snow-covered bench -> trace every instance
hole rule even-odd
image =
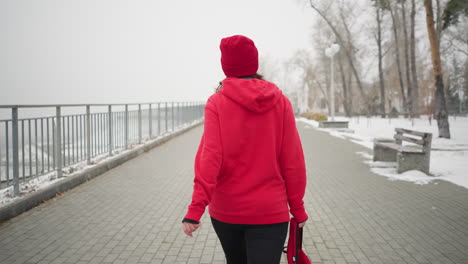
[[[397,161],[397,172],[400,173],[406,171],[415,169],[429,174],[430,152],[431,148],[432,134],[412,130],[397,128],[395,130],[394,140],[390,139],[375,139],[373,148],[374,152],[374,161]],[[403,141],[411,143],[412,144],[403,145]]]

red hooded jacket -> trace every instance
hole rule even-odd
[[[303,152],[290,101],[284,96],[275,84],[257,79],[228,78],[223,81],[221,90],[209,98],[205,107],[204,132],[195,159],[195,175],[192,201],[184,218],[199,221],[208,205],[211,217],[223,222],[235,224],[270,224],[290,221],[290,212],[300,223],[308,219],[304,208],[303,199],[306,183],[306,173]]]

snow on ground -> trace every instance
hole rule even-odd
[[[374,173],[387,177],[392,180],[401,180],[410,181],[420,184],[425,184],[435,180],[445,180],[464,187],[468,189],[468,117],[450,117],[451,139],[438,138],[438,132],[437,123],[434,119],[431,125],[427,117],[412,119],[399,118],[385,119],[378,117],[355,117],[348,119],[340,117],[336,120],[345,120],[349,121],[349,129],[326,129],[318,128],[318,122],[299,117],[298,120],[306,123],[322,131],[325,131],[336,137],[347,139],[371,149],[373,148],[373,140],[376,138],[392,138],[395,133],[395,128],[405,128],[418,131],[429,132],[433,134],[431,155],[430,172],[431,175],[427,175],[419,171],[410,171],[400,174],[396,173],[396,164],[392,162],[372,162],[372,156],[365,153],[359,153],[364,159]]]
[[[42,189],[76,174],[93,167],[100,163],[116,158],[136,148],[153,142],[165,136],[169,136],[172,132],[168,132],[164,134],[151,139],[144,139],[143,143],[129,146],[129,149],[125,150],[120,149],[113,152],[113,156],[108,156],[108,154],[102,154],[91,159],[91,165],[87,165],[85,161],[66,167],[62,169],[63,177],[59,179],[57,179],[55,171],[24,182],[20,183],[20,194],[17,198],[13,196],[13,186],[8,187],[0,190],[0,207],[5,206],[16,200],[36,191]],[[184,129],[197,123],[199,119],[191,123],[186,124],[178,128],[175,132]]]

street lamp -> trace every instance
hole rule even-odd
[[[330,89],[330,95],[331,115],[331,120],[334,121],[335,113],[335,109],[334,90],[334,58],[335,54],[339,51],[340,47],[337,43],[332,43],[325,51],[325,55],[331,59],[331,70]]]

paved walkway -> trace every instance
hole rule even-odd
[[[206,215],[203,220],[204,225],[193,238],[185,237],[180,228],[180,222],[191,196],[193,159],[203,129],[199,127],[103,175],[0,225],[0,263],[220,263],[224,263],[223,253]],[[395,181],[371,173],[356,152],[368,150],[355,144],[317,131],[299,122],[299,127],[307,161],[309,180],[305,202],[311,218],[305,228],[304,243],[313,263],[468,263],[468,190],[446,182],[424,185]]]

